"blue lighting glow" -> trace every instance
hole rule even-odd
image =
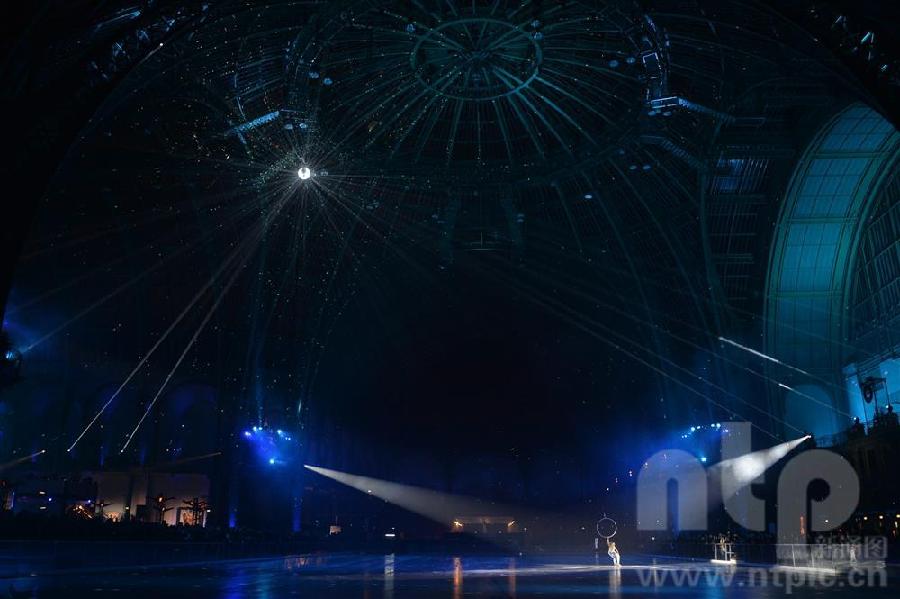
[[[7,361],[11,361],[15,360],[16,356],[14,351],[11,350],[6,352],[5,357]]]
[[[693,426],[686,432],[679,436],[683,439],[687,439],[694,433],[707,429],[714,432],[728,432],[728,429],[722,429],[722,423],[713,423],[708,425],[703,425]]]
[[[281,429],[272,429],[265,426],[254,425],[248,430],[244,430],[242,434],[247,441],[249,448],[261,463],[271,466],[278,466],[288,464],[292,461],[292,457],[299,447],[293,443],[293,438],[289,432]]]

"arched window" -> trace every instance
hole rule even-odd
[[[841,369],[846,358],[850,297],[855,263],[864,224],[888,176],[900,157],[900,133],[878,113],[864,104],[853,104],[839,113],[819,132],[802,157],[791,180],[775,232],[767,284],[766,319],[766,351],[785,362],[810,373],[811,377],[796,374],[792,383],[817,385],[817,393],[801,395],[780,389],[776,409],[795,418],[791,424],[819,435],[831,434],[845,427],[849,418],[846,394],[842,390]],[[830,412],[810,396],[822,396],[833,406]]]

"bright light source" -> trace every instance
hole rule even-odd
[[[275,458],[274,457],[269,459],[269,463],[270,465],[274,465],[276,462]]]
[[[742,488],[749,485],[806,440],[806,437],[798,439],[777,445],[771,448],[750,453],[734,458],[728,459],[714,466],[723,477],[727,484],[723,484],[723,496],[730,499]]]
[[[307,180],[311,178],[312,174],[310,167],[303,167],[299,168],[298,173],[298,177],[302,180]]]

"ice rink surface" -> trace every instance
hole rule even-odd
[[[380,598],[543,597],[607,596],[636,598],[666,595],[717,597],[864,597],[871,599],[896,597],[900,573],[896,568],[851,571],[838,574],[808,570],[787,571],[760,566],[722,567],[699,561],[681,561],[663,558],[623,556],[623,566],[615,570],[604,556],[472,557],[397,555],[314,554],[270,559],[196,563],[179,566],[112,568],[97,567],[30,572],[27,564],[18,564],[14,573],[7,570],[0,583],[0,597],[26,598],[121,597],[136,599],[167,597],[218,598],[226,599],[299,597],[322,598]]]

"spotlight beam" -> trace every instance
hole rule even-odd
[[[126,441],[119,453],[124,453],[146,418],[152,410],[159,398],[167,387],[173,376],[197,341],[236,279],[238,274],[242,271],[243,265],[237,269],[220,294],[216,301],[209,310],[175,363],[167,375],[165,379],[143,414],[134,428],[128,436]]]
[[[722,483],[721,487],[724,500],[728,500],[741,490],[749,485],[805,441],[811,438],[807,435],[801,438],[786,442],[767,449],[754,452],[720,462],[710,469],[714,475],[721,477]]]
[[[98,421],[100,417],[142,368],[163,343],[184,319],[195,305],[199,302],[215,282],[238,257],[245,253],[248,246],[260,238],[256,237],[253,241],[249,236],[228,256],[218,269],[195,295],[188,304],[157,340],[151,348],[143,357],[83,430],[66,451],[71,452],[80,441]],[[272,209],[277,213],[284,204],[284,198]],[[260,225],[259,236],[265,229],[267,225]]]
[[[600,323],[587,317],[576,309],[555,298],[541,292],[536,288],[522,283],[496,271],[495,276],[528,293],[528,300],[550,311],[564,321],[587,333],[601,342],[653,371],[694,395],[698,396],[727,413],[736,414],[744,420],[751,421],[751,426],[779,442],[782,438],[737,413],[737,411],[725,405],[642,357],[639,352],[643,352],[656,359],[669,365],[690,377],[746,405],[750,408],[801,433],[800,429],[733,393],[676,363],[663,355]],[[609,337],[615,337],[618,341]]]
[[[202,333],[241,273],[248,263],[273,218],[278,214],[286,202],[288,196],[284,196],[274,207],[271,215],[266,217],[254,236],[247,238],[217,272],[217,276],[232,262],[231,258],[244,253],[245,257],[244,261],[238,265],[215,301],[206,314],[163,382],[136,425],[129,435],[119,454],[124,453],[145,420],[150,413],[178,369],[196,343]],[[245,243],[254,251],[243,252]],[[213,279],[207,285],[212,285]]]
[[[351,474],[305,464],[304,468],[375,497],[437,522],[447,524],[459,516],[482,516],[502,512],[503,516],[516,515],[506,506],[485,502],[470,497],[447,494],[420,487],[405,485],[378,479]]]
[[[142,358],[116,390],[72,443],[66,452],[71,452],[80,441],[95,424],[106,410],[121,393],[152,356],[183,320],[194,306],[198,303],[228,265],[234,261],[240,254],[240,249],[232,253],[217,271],[195,295],[188,304],[157,340],[146,354]]]
[[[821,400],[787,385],[772,377],[748,367],[729,357],[724,352],[720,353],[714,350],[675,333],[665,327],[659,327],[651,320],[647,320],[607,302],[600,300],[597,295],[603,294],[613,297],[605,287],[595,287],[587,291],[580,290],[573,285],[573,281],[564,281],[565,274],[558,272],[553,273],[560,281],[559,286],[566,285],[567,291],[576,297],[586,299],[605,309],[615,313],[641,325],[656,329],[660,333],[697,350],[709,354],[715,358],[736,367],[753,376],[773,384],[831,410],[838,414],[852,418],[851,414]],[[675,318],[671,314],[651,308],[645,307],[645,309],[670,319],[675,322],[701,332],[706,331],[687,321]],[[612,270],[618,274],[623,272]],[[833,387],[832,383],[824,382]]]
[[[806,376],[813,377],[813,375],[804,370],[786,363],[774,357],[721,336],[717,337],[720,342],[725,343],[742,350],[762,359],[769,361],[795,371]]]
[[[0,464],[0,472],[29,461],[37,457],[46,453],[46,449],[43,449],[30,455],[15,459],[2,464]]]

